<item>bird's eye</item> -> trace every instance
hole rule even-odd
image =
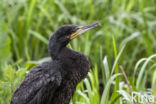
[[[69,37],[71,36],[66,36],[67,39],[71,38]]]

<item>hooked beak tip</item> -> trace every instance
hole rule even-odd
[[[84,26],[80,26],[80,28],[84,30],[87,29],[88,30],[102,25],[99,23],[95,23],[93,24]]]

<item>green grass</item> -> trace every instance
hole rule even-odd
[[[129,89],[125,80],[119,69],[119,65],[122,65],[125,70],[126,74],[134,92],[137,92],[137,95],[142,94],[152,93],[152,95],[156,96],[156,91],[155,87],[156,83],[156,60],[155,56],[156,52],[156,0],[85,0],[43,0],[1,0],[0,7],[0,104],[8,104],[10,98],[12,94],[12,92],[25,75],[26,70],[30,70],[34,66],[49,58],[49,54],[47,48],[49,38],[54,31],[60,26],[66,24],[87,25],[96,22],[100,22],[103,26],[87,32],[79,38],[75,39],[68,46],[77,51],[83,52],[84,54],[88,56],[91,64],[91,70],[88,75],[77,87],[77,89],[71,101],[71,104],[123,104],[122,98],[127,98],[128,100],[127,104],[131,104],[131,96],[129,92]]]

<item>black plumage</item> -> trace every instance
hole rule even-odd
[[[77,84],[84,78],[85,78],[89,70],[89,62],[86,56],[79,52],[77,52],[66,47],[67,44],[73,39],[84,32],[99,25],[98,23],[86,26],[81,26],[69,25],[61,26],[51,37],[49,41],[49,45],[48,49],[52,59],[39,65],[30,70],[30,71],[24,79],[20,84],[16,90],[13,95],[10,103],[13,104],[69,104],[70,100],[74,93]]]

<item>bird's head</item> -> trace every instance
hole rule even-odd
[[[66,25],[59,27],[56,31],[52,36],[50,41],[52,42],[54,41],[57,43],[55,44],[60,44],[61,46],[65,46],[72,40],[83,33],[89,30],[98,26],[100,26],[100,24],[98,23],[93,24],[84,26],[69,25]]]
[[[65,25],[58,28],[51,37],[49,43],[49,50],[51,54],[53,52],[54,54],[54,51],[58,52],[61,48],[65,47],[69,42],[78,36],[87,31],[98,26],[100,26],[100,24],[98,23],[93,24],[84,26],[69,25]]]

